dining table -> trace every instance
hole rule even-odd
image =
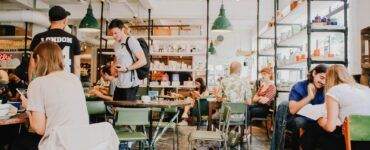
[[[174,123],[178,126],[178,117],[180,113],[180,108],[191,105],[191,101],[189,100],[157,100],[145,102],[141,100],[127,101],[129,100],[124,100],[120,101],[105,101],[106,106],[120,107],[139,108],[159,108],[160,110],[160,118],[154,134],[153,133],[153,117],[149,117],[150,126],[149,127],[149,138],[150,148],[153,148],[154,146],[157,142],[172,124]],[[159,132],[160,128],[159,124],[163,124],[163,118],[164,120],[165,110],[169,108],[176,108],[176,114],[171,118],[169,122],[166,122],[166,124],[161,131],[160,130]],[[179,141],[177,137],[177,146],[178,144],[179,146]],[[150,110],[152,113],[152,109]]]
[[[27,122],[28,121],[28,117],[26,113],[24,112],[25,113],[20,113],[13,116],[8,119],[0,119],[0,126],[11,125],[18,124],[22,124]]]

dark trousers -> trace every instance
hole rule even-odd
[[[342,128],[337,126],[336,130],[330,133],[324,130],[317,124],[309,124],[305,129],[304,133],[301,138],[301,146],[303,150],[311,150],[319,148],[319,147],[325,150],[327,149],[340,150],[344,150],[345,148],[344,138],[342,132]]]
[[[259,104],[255,104],[257,105],[252,105],[248,106],[248,110],[250,114],[250,118],[266,118],[269,112],[270,105],[269,107],[269,105]]]
[[[113,99],[115,101],[128,101],[137,100],[137,99],[136,95],[139,87],[137,85],[136,87],[126,88],[120,88],[116,87],[114,92]]]
[[[312,125],[313,124],[317,124],[316,121],[303,116],[297,115],[290,115],[292,116],[288,116],[287,123],[287,129],[292,132],[291,141],[292,142],[291,145],[293,149],[299,149],[299,145],[305,144],[300,141],[302,140],[300,136],[299,137],[299,132],[300,128],[304,129],[305,130],[305,132],[307,127]],[[308,138],[309,138],[309,135],[305,136]],[[314,139],[312,140],[316,140],[318,139]]]
[[[42,137],[42,136],[39,135],[34,133],[24,133],[20,135],[19,135],[14,141],[12,145],[10,150],[38,150],[38,145]]]

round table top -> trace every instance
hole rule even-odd
[[[21,113],[19,114],[18,114],[8,119],[0,119],[0,126],[7,125],[20,124],[25,123],[28,119],[28,117],[26,113]]]
[[[160,108],[168,108],[179,107],[183,107],[189,105],[191,105],[191,101],[189,100],[179,100],[171,101],[167,100],[151,101],[147,103],[144,103],[144,102],[140,100],[135,100],[137,101],[105,101],[106,106],[107,105],[111,105],[117,107],[141,107]]]

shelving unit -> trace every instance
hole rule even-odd
[[[28,59],[29,49],[30,44],[32,40],[32,37],[28,35],[29,30],[29,26],[33,24],[26,22],[25,21],[24,35],[22,36],[17,35],[15,36],[0,36],[0,41],[4,42],[2,46],[1,48],[0,46],[0,54],[6,56],[2,56],[2,59],[6,57],[9,57],[13,59],[9,60],[0,60],[2,61],[0,67],[0,69],[7,70],[12,69],[16,69],[17,65],[20,65],[21,61],[25,58]],[[7,46],[7,41],[16,41],[20,43],[18,45],[13,43],[12,43]],[[26,80],[25,77],[20,77],[25,80]],[[27,73],[28,72],[24,73],[27,74]]]
[[[158,72],[163,72],[168,75],[172,82],[170,75],[173,74],[184,74],[185,76],[190,75],[194,83],[196,77],[200,77],[197,73],[201,72],[205,72],[205,69],[198,66],[195,62],[196,58],[205,56],[206,52],[202,46],[200,47],[196,46],[194,43],[204,39],[204,37],[196,36],[154,36],[151,40],[151,46],[152,48],[150,52],[151,60],[152,63],[150,71],[153,73]],[[149,88],[172,89],[176,89],[177,91],[181,89],[191,89],[196,87],[194,86],[186,86],[182,85],[176,86],[169,85],[171,86],[154,85],[150,85],[149,81]],[[179,81],[182,83],[189,80],[180,79]],[[162,80],[156,80],[159,82]],[[171,64],[171,62],[176,64]],[[185,65],[185,68],[182,66]],[[193,44],[193,46],[189,46]]]
[[[301,76],[303,79],[303,71],[307,71],[311,69],[312,64],[322,63],[327,64],[336,63],[347,64],[347,13],[347,4],[346,0],[320,0],[319,2],[311,3],[315,0],[306,0],[302,2],[296,1],[297,5],[295,8],[291,8],[291,6],[287,6],[279,15],[279,0],[274,1],[275,11],[274,15],[275,19],[274,27],[275,33],[275,43],[274,47],[275,53],[275,60],[279,60],[278,55],[285,49],[296,50],[300,50],[303,56],[295,56],[298,57],[303,57],[303,58],[292,60],[293,59],[283,61],[284,63],[280,62],[275,68],[275,71],[282,70],[293,70],[300,71]],[[315,37],[317,41],[320,40],[324,40],[325,36],[318,36],[314,37],[310,34],[316,32],[326,33],[331,32],[345,33],[345,37],[344,42],[345,43],[344,50],[345,60],[343,61],[338,60],[338,58],[318,56],[311,56],[311,42]],[[342,10],[344,13],[344,26],[336,25],[325,25],[318,23],[311,23],[312,17],[311,12],[315,11],[319,14],[327,14],[323,16],[330,18],[338,13]],[[333,12],[331,9],[327,12],[324,11],[330,8],[338,2],[344,2],[343,6],[337,7]],[[286,32],[288,29],[288,36],[283,37],[283,36],[278,37],[281,31]],[[285,89],[277,89],[281,92],[290,91]],[[305,20],[306,19],[306,24],[303,24]],[[299,29],[293,30],[294,27]],[[280,82],[276,82],[278,86]]]
[[[299,75],[302,80],[305,74],[315,64],[342,64],[347,65],[348,63],[347,57],[348,53],[348,37],[347,14],[348,4],[347,0],[297,0],[296,5],[289,5],[282,9],[279,8],[279,0],[274,0],[274,12],[273,21],[271,21],[260,30],[260,0],[257,0],[257,63],[257,69],[261,69],[260,60],[263,57],[273,57],[274,63],[275,83],[278,88],[278,96],[283,93],[288,93],[290,90],[288,84],[292,84],[297,81],[291,82],[285,79],[292,79],[288,77],[283,78],[292,72],[296,75]],[[318,41],[322,41],[320,44],[324,46],[316,46],[316,49],[324,50],[325,55],[317,55],[313,56],[311,47],[314,41],[318,45]],[[325,23],[313,23],[312,21],[314,17],[313,14],[318,16],[319,14],[325,17]],[[335,24],[331,22],[333,18],[337,18],[340,14],[341,20],[337,19]],[[261,42],[264,40],[271,40],[268,42]],[[337,54],[340,49],[342,54]],[[335,37],[334,42],[332,37]],[[330,21],[327,20],[329,17]]]

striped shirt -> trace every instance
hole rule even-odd
[[[258,90],[256,93],[257,96],[264,97],[268,98],[269,100],[267,104],[269,104],[270,105],[275,98],[276,93],[276,89],[275,85],[271,84],[267,85],[262,85]],[[264,89],[264,86],[268,86],[269,87],[265,90],[261,90]]]

